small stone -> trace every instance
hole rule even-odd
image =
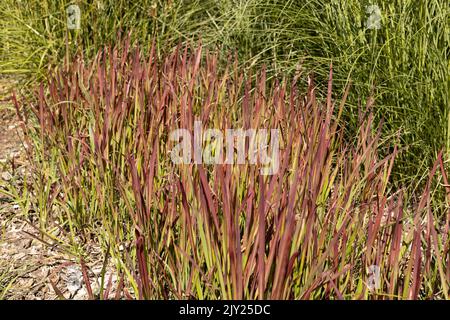
[[[8,172],[3,172],[1,175],[2,179],[5,181],[10,181],[12,179],[12,175]]]
[[[83,280],[83,276],[81,271],[79,267],[77,266],[71,266],[67,268],[67,278],[66,283],[67,289],[73,296],[82,286]]]

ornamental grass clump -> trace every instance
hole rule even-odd
[[[54,70],[36,91],[35,98],[30,101],[14,97],[32,152],[34,173],[28,188],[44,237],[51,222],[57,221],[71,238],[71,248],[88,262],[80,237],[101,243],[137,299],[407,299],[448,298],[449,272],[449,216],[447,208],[435,204],[433,197],[437,179],[449,188],[443,160],[440,154],[422,194],[410,195],[404,190],[391,190],[390,176],[398,150],[395,144],[387,156],[379,157],[379,148],[388,142],[382,139],[381,125],[374,122],[372,99],[359,108],[357,136],[350,142],[344,139],[345,122],[341,119],[350,87],[338,102],[332,98],[333,71],[330,67],[326,99],[318,99],[313,78],[301,74],[276,80],[267,80],[264,68],[252,76],[241,71],[236,59],[231,55],[225,69],[219,66],[217,53],[205,51],[202,47],[178,46],[167,56],[157,57],[154,43],[148,54],[131,44],[129,38],[114,47],[105,47],[89,62],[80,55]],[[173,131],[182,129],[194,135],[195,123],[201,123],[202,129],[277,130],[279,167],[270,174],[263,174],[261,161],[250,163],[248,153],[252,143],[251,135],[244,138],[246,161],[240,164],[193,162],[177,163],[173,162],[174,147],[181,142],[173,139]],[[227,153],[223,145],[203,136],[201,144],[214,155]]]

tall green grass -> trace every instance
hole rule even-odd
[[[54,219],[71,237],[71,245],[83,256],[83,247],[76,236],[81,234],[102,243],[138,298],[155,299],[324,299],[414,299],[449,298],[449,209],[435,198],[435,189],[450,189],[441,152],[430,172],[424,190],[410,195],[407,188],[395,190],[390,182],[392,169],[400,150],[396,145],[386,157],[379,157],[379,149],[385,145],[381,127],[375,122],[373,99],[359,108],[357,135],[349,142],[344,139],[346,124],[340,116],[352,105],[347,104],[348,90],[337,101],[333,96],[334,74],[329,70],[325,99],[315,94],[322,87],[309,78],[306,92],[300,91],[302,74],[269,81],[265,70],[256,72],[253,78],[240,71],[238,62],[230,57],[225,71],[219,68],[219,56],[215,52],[202,55],[203,48],[178,47],[171,53],[159,59],[156,53],[157,40],[147,55],[126,40],[121,46],[104,48],[90,63],[81,56],[51,73],[29,101],[13,97],[32,151],[33,174],[26,197],[40,216],[42,235]],[[171,131],[182,128],[192,132],[197,118],[205,128],[267,128],[280,130],[280,170],[273,175],[262,176],[259,165],[240,165],[174,164],[171,159],[174,142],[169,139]],[[369,291],[370,269],[374,265],[380,268],[379,288]]]

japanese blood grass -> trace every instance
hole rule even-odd
[[[89,63],[82,56],[54,71],[36,91],[36,98],[28,103],[15,101],[19,115],[31,113],[23,122],[29,140],[34,144],[36,185],[30,186],[39,199],[43,231],[49,219],[58,219],[73,235],[73,245],[78,244],[76,235],[84,234],[104,244],[138,298],[188,299],[411,299],[448,298],[449,272],[449,212],[433,201],[433,176],[448,185],[441,153],[431,172],[423,194],[409,196],[402,190],[392,190],[390,175],[398,148],[384,158],[378,157],[382,127],[374,123],[372,98],[358,115],[359,128],[353,144],[346,143],[342,138],[345,125],[340,119],[346,104],[349,87],[339,102],[333,99],[331,68],[325,102],[316,98],[316,85],[310,77],[305,94],[296,87],[300,75],[275,81],[272,87],[263,69],[250,78],[239,70],[237,60],[230,58],[225,70],[218,68],[218,54],[180,46],[162,59],[156,58],[155,42],[147,56],[128,39],[119,46],[105,48]],[[174,143],[169,140],[170,131],[181,128],[193,131],[194,120],[201,120],[204,128],[268,128],[280,130],[280,169],[275,175],[260,176],[259,165],[216,165],[194,164],[175,165],[169,156]],[[370,292],[368,284],[372,279],[368,271],[374,264],[380,268],[379,286]]]

